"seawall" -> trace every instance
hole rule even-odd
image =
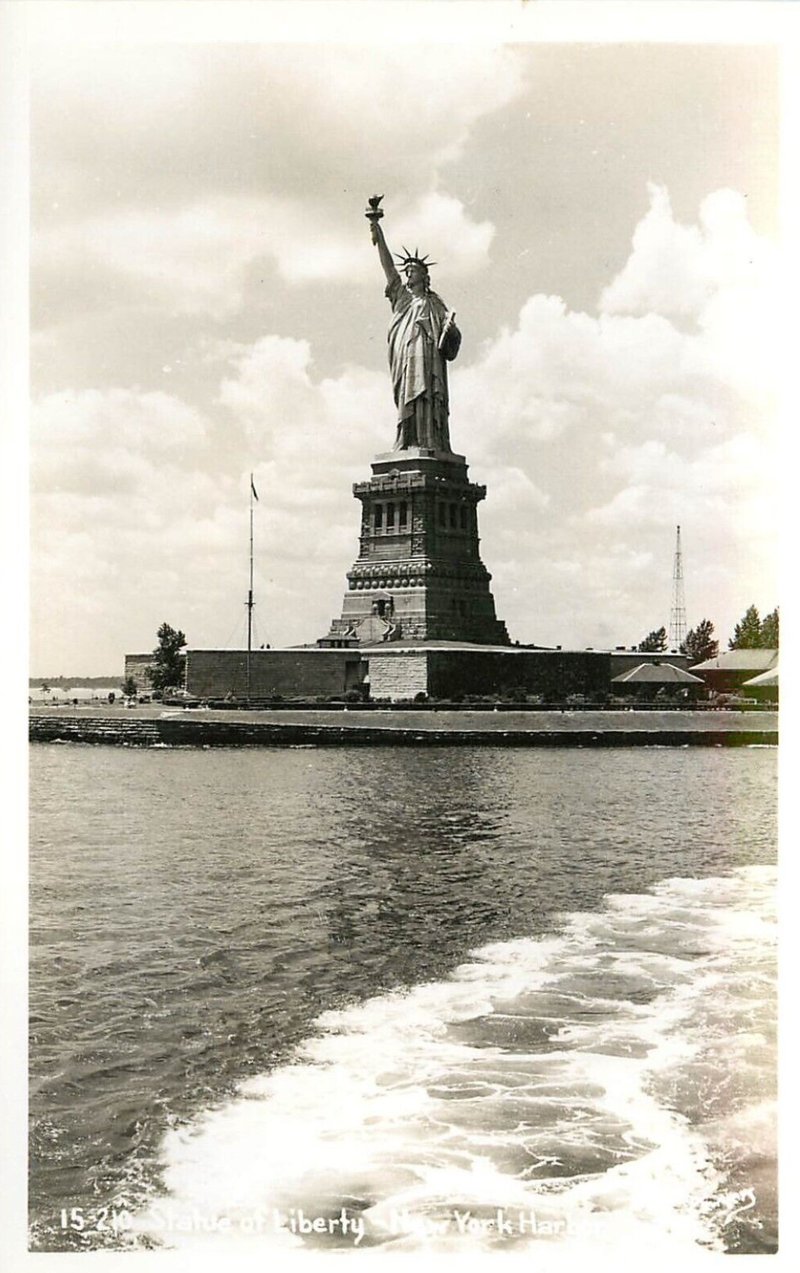
[[[377,716],[366,712],[236,712],[181,711],[144,714],[123,711],[91,712],[67,709],[61,712],[35,712],[30,714],[29,737],[33,742],[66,742],[144,747],[280,746],[315,745],[463,745],[572,747],[689,746],[732,746],[777,745],[778,721],[777,712],[711,712],[610,711],[517,713],[511,712],[438,712],[388,711]]]

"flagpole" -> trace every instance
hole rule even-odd
[[[246,697],[249,705],[251,693],[251,662],[252,640],[252,624],[254,603],[253,598],[253,498],[254,490],[253,475],[251,471],[250,479],[249,526],[249,587],[247,605],[248,616],[247,625],[246,690]]]

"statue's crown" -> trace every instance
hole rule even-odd
[[[403,253],[394,253],[401,268],[405,268],[412,264],[417,264],[427,270],[438,263],[429,260],[427,254],[420,257],[418,248],[415,249],[415,253],[411,254],[405,246],[403,246]]]

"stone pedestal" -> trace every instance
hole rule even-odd
[[[348,587],[340,619],[335,619],[324,643],[355,642],[369,644],[389,640],[452,640],[494,645],[509,645],[505,624],[497,619],[489,585],[491,577],[479,558],[477,505],[485,496],[487,488],[468,481],[466,459],[458,454],[411,448],[377,455],[372,464],[372,479],[354,484],[353,491],[362,508],[359,557],[347,575]]]

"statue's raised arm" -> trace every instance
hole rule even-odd
[[[436,263],[404,248],[398,264],[407,277],[403,282],[379,223],[384,214],[379,204],[383,196],[371,196],[365,216],[370,220],[372,242],[377,248],[387,283],[385,291],[394,312],[388,333],[389,357],[398,422],[395,449],[403,450],[414,447],[451,454],[448,425],[449,405],[446,362],[456,358],[462,339],[453,314],[430,286],[429,268]]]
[[[371,237],[373,244],[377,246],[380,261],[387,279],[387,284],[392,283],[395,278],[399,278],[398,272],[393,260],[392,254],[388,247],[379,221],[383,216],[383,211],[379,205],[383,196],[370,196],[369,203],[369,209],[365,215],[370,221]]]

